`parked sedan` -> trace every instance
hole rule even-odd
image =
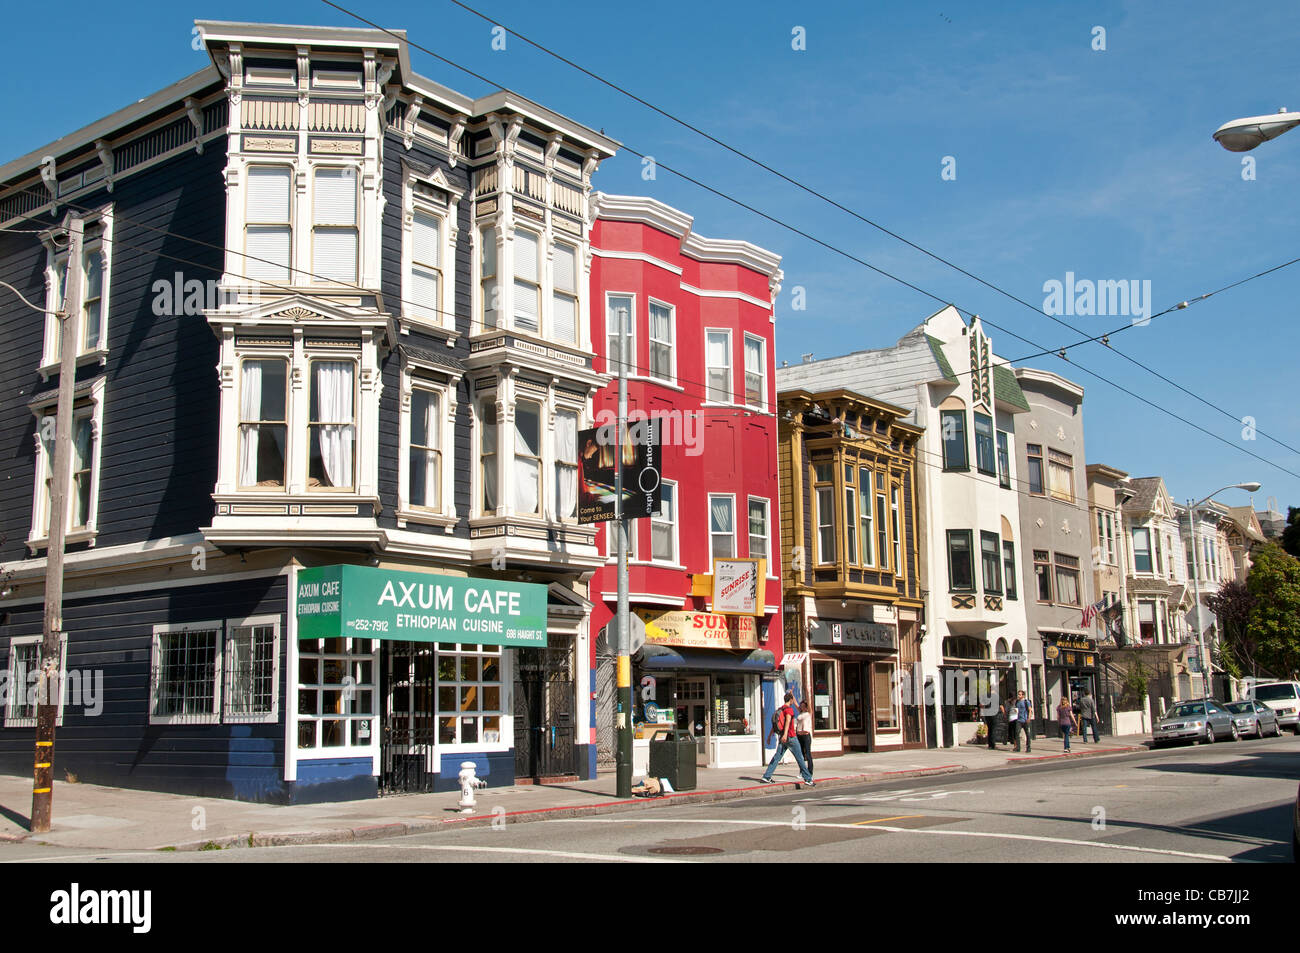
[[[1158,748],[1170,743],[1182,741],[1210,743],[1225,738],[1235,741],[1240,739],[1240,732],[1232,715],[1213,700],[1179,703],[1171,708],[1157,724],[1153,732],[1152,748]]]
[[[1224,707],[1232,714],[1240,735],[1261,738],[1265,736],[1278,736],[1281,732],[1278,717],[1269,706],[1254,700],[1239,700],[1227,703]]]

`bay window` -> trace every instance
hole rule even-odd
[[[578,343],[578,265],[577,250],[574,246],[556,242],[553,246],[553,260],[552,337],[559,341],[574,344]]]
[[[1067,502],[1073,502],[1074,492],[1072,456],[1059,451],[1049,449],[1048,454],[1049,476],[1049,492],[1051,497]]]
[[[352,489],[355,484],[354,476],[356,421],[355,409],[356,393],[356,364],[352,361],[318,359],[310,361],[310,379],[308,435],[308,488]]]
[[[257,283],[286,284],[290,283],[292,264],[292,170],[286,166],[266,166],[252,165],[246,169],[245,255],[239,258],[245,278]]]
[[[657,379],[671,382],[675,380],[673,356],[674,329],[673,324],[673,309],[669,306],[651,300],[649,304],[649,324],[648,329],[649,351],[649,376]]]
[[[947,539],[950,590],[956,592],[974,592],[975,586],[972,546],[972,530],[947,530]]]
[[[1011,481],[1009,459],[1009,439],[1007,431],[997,431],[997,449],[999,484],[1004,488],[1011,488]]]
[[[1012,541],[1003,540],[1002,544],[1004,572],[1005,595],[1008,600],[1017,600],[1017,580],[1015,560],[1014,545]]]
[[[747,334],[744,339],[745,379],[745,402],[749,407],[766,408],[766,377],[765,344],[763,339]]]
[[[481,325],[485,329],[496,329],[499,321],[499,288],[497,282],[497,273],[498,253],[496,231],[490,227],[479,230],[479,252]]]
[[[857,489],[854,483],[854,467],[845,465],[844,507],[844,518],[846,553],[847,559],[850,564],[857,564],[859,553],[857,534],[859,527],[859,523],[855,516],[858,511]],[[871,504],[871,498],[868,494],[865,498],[865,505],[869,508]]]
[[[997,534],[981,531],[980,536],[983,583],[985,593],[1002,594],[1000,539]]]
[[[519,330],[536,333],[540,332],[540,318],[539,303],[540,295],[539,238],[534,233],[516,229],[513,236],[514,276],[512,305],[513,309],[513,326]]]
[[[538,404],[528,401],[517,401],[514,411],[514,456],[515,466],[513,475],[515,512],[521,514],[538,514],[540,509],[541,443],[541,409]]]
[[[487,400],[480,405],[479,423],[480,441],[479,468],[479,484],[481,488],[480,508],[483,514],[494,514],[498,507],[499,494],[498,489],[499,477],[497,459],[498,430],[495,401]]]
[[[246,359],[240,363],[240,406],[238,484],[240,488],[284,487],[286,479],[286,453],[288,428],[287,401],[288,362],[283,359]]]
[[[965,432],[965,410],[943,410],[941,414],[941,434],[943,449],[943,466],[945,470],[968,470],[967,446]]]
[[[706,401],[712,403],[730,403],[732,399],[731,360],[731,331],[723,329],[707,329],[706,334]]]
[[[973,414],[974,422],[977,468],[979,472],[988,475],[997,476],[993,421],[988,415],[977,412]]]
[[[607,300],[607,310],[606,329],[607,339],[606,362],[606,373],[613,374],[619,373],[619,364],[624,361],[624,335],[626,335],[626,373],[630,376],[635,373],[636,360],[634,306],[634,298],[630,295],[608,295]]]
[[[872,516],[872,508],[870,502],[872,498],[872,471],[865,467],[859,467],[859,484],[862,494],[862,503],[858,517],[862,564],[866,566],[874,566]],[[853,519],[852,514],[846,514],[846,519]]]
[[[901,548],[899,490],[898,486],[892,486],[890,494],[891,500],[891,525],[893,545],[894,573],[900,575],[903,571]]]
[[[562,520],[577,520],[578,451],[577,446],[578,414],[573,411],[559,410],[555,416],[555,518]]]
[[[830,464],[815,464],[814,471],[816,484],[814,488],[816,511],[815,518],[817,530],[817,560],[819,564],[833,563],[836,558],[836,539],[834,509],[834,488],[832,482],[832,469]]]
[[[353,284],[357,282],[359,248],[357,170],[353,168],[317,168],[314,175],[312,244],[312,262],[313,280]]]
[[[1026,444],[1028,479],[1028,492],[1033,495],[1044,495],[1042,447],[1036,444]]]
[[[1145,527],[1134,527],[1132,531],[1132,544],[1134,560],[1134,568],[1136,573],[1152,573],[1152,563],[1150,533],[1149,529]]]
[[[881,479],[876,480],[876,515],[877,549],[879,568],[883,571],[889,570],[888,559],[889,546],[886,510],[886,499]],[[893,569],[897,571],[896,564]]]

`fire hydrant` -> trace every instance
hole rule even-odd
[[[474,792],[476,788],[486,787],[486,781],[476,777],[476,764],[471,761],[462,762],[458,777],[461,789],[461,797],[459,804],[462,813],[473,813],[476,803]]]

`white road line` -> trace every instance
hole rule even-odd
[[[673,858],[645,857],[523,848],[501,847],[440,845],[411,845],[343,843],[329,844],[273,845],[252,850],[276,850],[314,848],[339,849],[414,850],[450,852],[521,854],[585,860],[662,864],[690,862]]]
[[[51,857],[34,857],[0,861],[0,863],[10,864],[33,863],[74,860],[78,859],[95,858],[113,859],[118,857],[151,856],[164,852],[152,850],[119,852],[108,850],[94,853],[67,855],[62,855]]]
[[[964,831],[929,828],[913,828],[874,826],[869,830],[895,833],[1016,840],[1154,854],[1232,863],[1234,858],[1224,855],[1207,854],[1169,849],[1154,848],[1036,835],[974,831]],[[546,823],[629,823],[746,825],[790,828],[791,821],[773,821],[718,819],[637,819],[629,821],[615,818],[556,818]],[[803,826],[858,831],[865,829],[857,825],[825,822],[804,822]]]

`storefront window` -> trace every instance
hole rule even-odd
[[[495,744],[501,741],[502,697],[501,646],[440,644],[437,648],[436,686],[438,726],[438,744]]]
[[[300,640],[298,671],[298,749],[307,750],[370,745],[375,737],[375,707],[377,662],[372,639],[332,638]]]
[[[755,732],[749,676],[741,675],[718,674],[713,677],[713,735],[747,735]]]
[[[860,663],[845,663],[842,668],[845,711],[845,720],[844,731],[850,733],[863,733],[866,731],[863,712],[865,699]]]
[[[895,730],[899,728],[899,715],[897,701],[895,694],[894,664],[887,662],[873,664],[873,697],[875,708],[876,729]]]
[[[814,730],[836,730],[838,721],[836,711],[834,662],[814,662],[812,666],[813,682],[813,712]]]

